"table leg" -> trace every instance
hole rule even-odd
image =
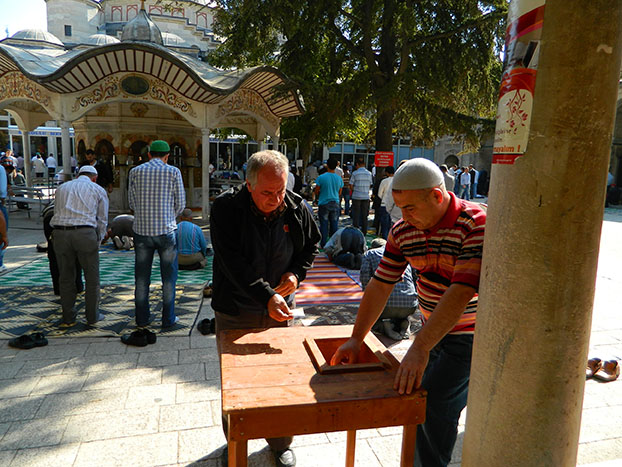
[[[246,439],[241,441],[228,441],[228,457],[229,455],[228,464],[229,467],[247,467],[247,443]]]
[[[411,467],[414,462],[415,449],[416,443],[417,425],[405,425],[403,428],[403,434],[400,467]]]
[[[355,461],[356,434],[356,430],[347,430],[346,454],[346,464],[345,462],[346,467],[354,467]]]

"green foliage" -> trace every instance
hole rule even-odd
[[[208,57],[210,62],[221,67],[245,67],[263,64],[275,65],[291,79],[290,89],[299,89],[304,98],[307,111],[304,115],[284,122],[282,137],[299,137],[303,154],[313,141],[327,141],[344,138],[361,142],[375,141],[377,149],[390,149],[393,133],[412,135],[413,141],[429,143],[440,135],[458,133],[466,135],[466,140],[475,144],[480,132],[490,127],[495,110],[497,90],[501,72],[499,53],[503,37],[507,0],[478,1],[474,0],[313,0],[217,0],[216,33],[227,38],[223,45]]]

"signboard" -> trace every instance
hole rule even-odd
[[[529,133],[536,79],[541,34],[544,12],[545,0],[519,0],[510,2],[508,17],[508,26],[506,33],[504,69],[500,89],[496,121],[495,138],[493,148],[493,163],[504,164],[511,164],[526,151]]]
[[[394,160],[394,153],[391,151],[376,151],[375,156],[374,163],[376,167],[384,167],[393,166]]]

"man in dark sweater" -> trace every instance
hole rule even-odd
[[[295,291],[311,266],[318,251],[317,244],[320,239],[318,228],[300,196],[286,190],[288,175],[288,159],[278,151],[262,151],[253,155],[248,162],[245,186],[222,193],[213,203],[210,222],[211,238],[214,251],[212,307],[215,311],[216,330],[262,328],[286,326],[293,316],[290,308],[294,303]],[[277,466],[295,466],[295,457],[290,447],[293,437],[266,440],[273,451]],[[223,427],[226,434],[227,426],[223,419]]]

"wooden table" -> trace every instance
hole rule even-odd
[[[367,339],[383,349],[382,353],[391,363],[391,369],[335,374],[319,374],[314,366],[304,343],[306,338],[350,337],[353,326],[322,326],[296,327],[224,331],[219,334],[218,344],[221,359],[222,411],[228,422],[229,466],[247,466],[247,439],[272,438],[293,435],[339,431],[347,431],[346,466],[354,466],[356,430],[390,426],[404,426],[401,454],[401,466],[412,466],[416,437],[416,426],[425,420],[426,392],[420,389],[409,395],[399,395],[393,388],[393,380],[400,362],[370,333]]]

